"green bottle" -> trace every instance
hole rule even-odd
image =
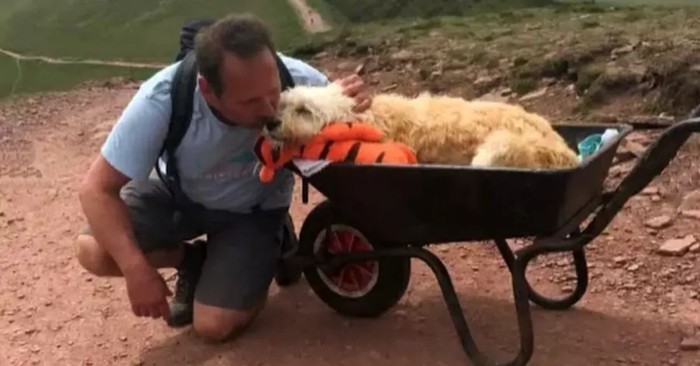
[[[596,152],[599,149],[602,142],[602,134],[599,133],[588,136],[580,142],[578,144],[579,155],[582,160]]]
[[[580,160],[582,160],[598,151],[603,145],[609,142],[616,137],[619,133],[617,129],[608,128],[601,134],[599,133],[590,135],[578,143],[579,156]]]

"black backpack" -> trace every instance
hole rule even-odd
[[[156,161],[156,171],[159,177],[166,185],[177,202],[189,202],[183,199],[185,195],[180,186],[180,182],[175,155],[176,150],[190,125],[191,120],[193,99],[196,86],[197,70],[196,59],[194,50],[195,36],[202,28],[211,25],[215,21],[208,19],[199,19],[190,21],[184,24],[181,30],[179,39],[180,49],[175,58],[175,62],[180,62],[176,71],[171,88],[172,111],[169,125],[169,129],[160,152],[159,157],[166,155],[167,159],[165,176],[162,175]],[[279,71],[283,91],[294,86],[294,82],[289,71],[277,54],[273,52]]]

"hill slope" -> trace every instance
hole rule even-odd
[[[386,20],[395,18],[410,17],[423,18],[444,15],[472,15],[475,11],[513,8],[525,6],[535,6],[550,5],[558,0],[500,0],[496,1],[468,0],[356,0],[352,1],[342,0],[310,0],[311,4],[323,11],[337,23],[361,23]]]
[[[218,17],[230,12],[252,12],[266,21],[272,29],[276,41],[284,49],[304,34],[302,23],[288,0],[240,0],[236,1],[222,0],[200,0],[195,2],[182,0],[35,0],[4,0],[0,5],[0,47],[27,54],[39,54],[57,57],[112,59],[161,62],[171,60],[176,51],[179,29],[187,19],[205,17]]]

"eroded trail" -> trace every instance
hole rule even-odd
[[[28,99],[0,109],[0,240],[4,252],[0,257],[0,352],[6,365],[306,365],[461,365],[466,363],[433,275],[420,262],[414,262],[413,277],[407,294],[394,309],[381,318],[366,320],[341,318],[321,302],[303,282],[283,292],[273,287],[267,308],[248,334],[233,343],[207,346],[187,330],[168,329],[162,322],[132,316],[122,280],[93,278],[80,268],[74,259],[73,241],[83,221],[75,190],[110,128],[133,93],[135,84],[115,89],[96,89]],[[670,360],[678,365],[693,365],[693,354],[677,351],[681,338],[700,323],[698,303],[675,297],[673,317],[658,303],[628,302],[629,296],[607,287],[613,281],[623,281],[628,271],[612,262],[616,248],[607,236],[597,240],[591,255],[592,289],[575,309],[564,313],[533,309],[536,347],[532,365],[661,365]],[[488,354],[504,359],[516,351],[516,330],[508,274],[493,245],[469,245],[456,247],[438,247],[436,253],[447,263],[476,339]],[[547,280],[567,274],[566,260],[546,261],[533,280],[544,293],[557,292],[559,286]],[[638,231],[634,213],[622,212],[612,231],[617,241],[631,240]],[[298,228],[311,206],[301,205],[296,194],[292,213]],[[311,204],[322,198],[312,191]],[[692,256],[681,262],[692,267]],[[690,230],[684,224],[678,223],[679,230]]]
[[[89,65],[114,66],[117,67],[145,68],[152,69],[158,69],[166,66],[165,64],[145,63],[122,61],[115,61],[88,59],[76,59],[74,60],[37,55],[26,55],[7,50],[7,49],[0,48],[0,53],[18,60],[37,61],[45,62],[50,64]]]
[[[331,26],[325,21],[319,12],[318,12],[309,5],[306,0],[289,0],[290,4],[294,7],[297,13],[302,20],[306,30],[313,33],[324,32],[330,30]]]

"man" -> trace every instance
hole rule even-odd
[[[79,197],[89,226],[77,239],[77,259],[84,268],[99,276],[124,276],[132,311],[138,316],[163,317],[172,327],[192,323],[197,333],[210,341],[222,341],[233,337],[250,324],[263,306],[281,254],[282,230],[290,203],[294,180],[291,172],[279,173],[272,183],[260,183],[256,173],[257,162],[252,150],[260,127],[275,113],[281,90],[274,48],[266,27],[253,16],[228,16],[209,27],[198,37],[195,49],[199,70],[191,124],[177,151],[179,176],[189,204],[176,207],[168,190],[152,171],[167,131],[171,109],[170,86],[177,64],[165,68],[143,83],[120,117],[86,175],[80,189]],[[280,55],[296,84],[321,85],[330,82],[325,76],[304,62]],[[348,95],[355,98],[357,111],[365,110],[372,103],[364,83],[355,75],[339,81]],[[173,302],[169,307],[166,299],[171,293],[157,268],[178,268],[178,281]],[[183,245],[203,234],[207,235],[207,244]]]

